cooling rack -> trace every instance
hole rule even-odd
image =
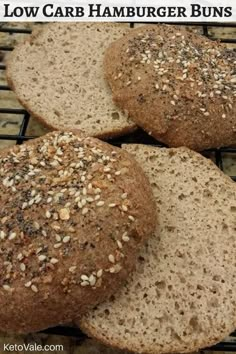
[[[26,141],[37,137],[35,136],[30,136],[26,134],[29,123],[31,118],[29,114],[26,110],[19,108],[6,107],[2,108],[0,105],[0,117],[6,114],[16,115],[22,120],[17,134],[0,134],[0,140],[13,141],[17,144],[21,144]],[[234,38],[226,38],[212,37],[210,33],[210,28],[219,27],[224,28],[228,27],[232,28],[236,28],[236,23],[201,23],[180,22],[182,23],[173,23],[174,25],[196,26],[201,27],[203,35],[213,40],[219,40],[222,42],[236,44],[236,34]],[[150,144],[158,146],[164,146],[142,131],[138,131],[134,133],[118,139],[109,140],[110,143],[119,146],[124,143],[141,143]],[[216,164],[223,172],[225,171],[224,160],[224,154],[232,154],[236,157],[236,147],[225,147],[218,149],[210,149],[202,152],[203,155],[207,156],[212,155]],[[42,331],[44,333],[65,336],[69,336],[76,337],[79,341],[83,341],[86,337],[78,328],[61,326]],[[230,337],[218,344],[209,348],[205,350],[218,351],[229,351],[236,352],[236,331]],[[10,23],[2,23],[0,26],[0,33],[3,32],[10,36],[14,34],[30,34],[32,30],[24,28],[12,28]],[[3,61],[4,53],[14,50],[13,46],[0,45],[0,70],[3,71],[7,68]],[[11,90],[5,83],[0,86],[0,98],[1,96],[1,92]],[[232,175],[231,178],[236,182],[236,175]],[[130,27],[134,27],[135,23],[129,23]]]

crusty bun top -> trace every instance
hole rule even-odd
[[[170,146],[186,146],[198,150],[225,145],[236,144],[236,53],[218,42],[210,40],[203,36],[172,25],[148,25],[134,30],[110,45],[105,54],[105,69],[107,78],[112,89],[115,102],[123,109],[127,110],[132,119],[141,127],[154,137]]]
[[[0,270],[0,329],[4,331],[17,332],[29,332],[72,320],[74,313],[83,313],[90,307],[105,299],[118,288],[133,267],[139,245],[153,232],[156,223],[155,206],[149,184],[141,169],[128,153],[92,138],[86,138],[72,133],[54,132],[35,140],[0,153]]]

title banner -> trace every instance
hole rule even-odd
[[[48,2],[37,0],[32,1],[8,0],[0,0],[0,21],[4,22],[13,21],[74,21],[120,21],[159,22],[236,22],[236,0],[207,0],[193,1],[183,0],[177,1],[171,0],[116,0],[110,1],[106,0],[93,2],[92,1],[60,0]]]

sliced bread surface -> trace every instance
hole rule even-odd
[[[100,23],[52,23],[44,26],[42,30],[36,30],[29,39],[18,45],[10,56],[7,65],[7,75],[8,81],[21,103],[30,113],[41,121],[48,127],[55,130],[64,129],[83,131],[86,135],[107,138],[135,131],[135,125],[113,104],[110,89],[104,78],[103,61],[104,52],[110,43],[121,37],[130,30],[128,24]]]
[[[96,304],[106,299],[121,286],[134,266],[139,248],[155,228],[156,219],[154,202],[150,185],[142,170],[136,162],[127,152],[95,139],[67,132],[54,132],[21,145],[0,152],[0,331],[18,333],[32,332],[72,321],[75,312],[83,313]]]
[[[141,253],[136,271],[130,275],[126,285],[107,302],[101,305],[78,321],[78,325],[87,333],[103,342],[119,348],[141,353],[162,353],[191,352],[211,345],[225,338],[236,326],[236,303],[235,299],[236,287],[235,277],[236,271],[235,255],[236,249],[236,185],[210,161],[198,154],[185,148],[170,149],[150,147],[142,145],[127,145],[123,147],[133,155],[143,168],[151,183],[159,212],[159,232],[148,240],[146,246]]]

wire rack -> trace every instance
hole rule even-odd
[[[7,114],[16,115],[22,120],[17,134],[0,134],[0,141],[3,140],[14,141],[18,144],[21,144],[26,141],[37,137],[35,136],[30,136],[26,134],[27,129],[31,118],[29,114],[26,110],[19,108],[14,108],[10,107],[4,108],[0,107],[0,118]],[[236,38],[226,38],[212,37],[210,33],[210,28],[218,27],[227,28],[225,27],[236,28],[236,23],[224,24],[226,23],[211,23],[210,25],[206,23],[195,23],[183,22],[174,24],[189,26],[197,26],[201,27],[203,35],[204,35],[213,40],[219,40],[222,42],[236,44]],[[110,140],[110,143],[119,146],[123,143],[140,143],[151,144],[157,146],[164,146],[142,131],[138,131],[126,136],[121,139],[116,139]],[[225,147],[218,149],[210,149],[202,152],[203,155],[213,157],[216,164],[222,171],[225,171],[224,164],[224,154],[230,153],[235,155],[236,160],[236,147]],[[86,337],[78,328],[61,326],[42,331],[43,333],[66,336],[76,337],[79,341],[83,341]],[[210,348],[206,348],[206,350],[223,351],[229,351],[236,352],[236,332],[235,332],[224,341]],[[13,34],[30,34],[32,30],[24,28],[14,28],[10,26],[10,23],[0,24],[0,33],[3,32],[10,36]],[[0,45],[0,54],[5,53],[13,50],[13,46]],[[10,91],[9,85],[3,84],[0,87],[0,96],[2,91]],[[6,70],[6,66],[2,60],[2,56],[0,55],[0,69],[2,71]],[[236,175],[232,175],[231,178],[236,182]],[[130,23],[130,27],[134,27],[135,23]]]

